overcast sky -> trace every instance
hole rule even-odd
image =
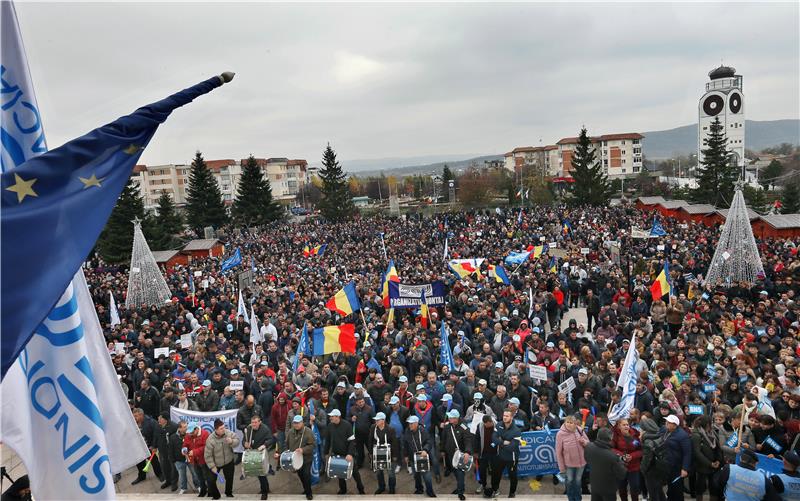
[[[487,154],[507,152],[515,146],[547,144],[577,132],[584,123],[592,134],[666,129],[693,123],[709,70],[724,61],[744,76],[745,110],[749,119],[797,118],[800,105],[800,43],[798,2],[775,4],[601,4],[294,4],[195,4],[17,3],[17,10],[50,148],[148,103],[227,69],[238,73],[233,82],[175,112],[160,129],[141,159],[146,164],[187,163],[199,148],[207,159],[282,156],[318,162],[326,142],[333,144],[341,160],[450,154]]]

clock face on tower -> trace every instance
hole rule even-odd
[[[714,94],[709,96],[704,99],[702,106],[704,111],[706,115],[711,116],[715,116],[719,114],[723,109],[725,103],[722,97],[718,95]]]
[[[742,99],[740,94],[736,92],[732,92],[729,97],[729,108],[731,112],[735,114],[740,112],[742,104]]]

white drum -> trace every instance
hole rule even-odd
[[[280,454],[280,468],[285,471],[295,472],[301,469],[303,465],[303,457],[302,453],[287,450]]]

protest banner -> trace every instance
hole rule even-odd
[[[243,433],[237,429],[236,420],[238,409],[234,409],[211,412],[204,412],[185,410],[174,407],[170,407],[170,421],[177,423],[181,421],[185,421],[190,424],[195,423],[203,429],[210,433],[214,433],[214,420],[219,419],[225,423],[226,428],[232,431],[239,437],[240,441],[238,446],[234,448],[234,452],[239,453],[243,452]]]
[[[557,429],[556,430],[543,431],[523,432],[521,437],[520,456],[518,464],[518,475],[522,477],[555,474],[559,473],[559,469],[555,451]]]
[[[417,308],[421,305],[423,292],[428,306],[441,306],[445,304],[446,288],[442,281],[436,281],[426,284],[413,285],[390,281],[388,283],[390,307],[398,309],[411,308]]]

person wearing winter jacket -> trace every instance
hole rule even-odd
[[[712,431],[710,421],[707,416],[701,415],[694,420],[691,438],[695,480],[694,481],[696,501],[703,501],[704,494],[708,490],[710,477],[719,470],[724,463],[724,456],[717,435]]]
[[[196,474],[193,478],[200,481],[198,487],[200,491],[200,497],[204,497],[209,492],[207,480],[210,475],[206,473],[207,467],[204,454],[206,442],[210,432],[203,429],[195,423],[191,423],[188,428],[188,432],[184,438],[183,447],[185,450],[184,454],[190,466]]]
[[[664,485],[667,479],[662,477],[660,470],[655,463],[656,462],[655,453],[662,441],[660,430],[658,425],[651,415],[643,415],[639,422],[641,432],[640,439],[642,443],[643,453],[640,465],[640,471],[645,483],[645,484],[650,501],[666,501],[666,497],[664,493]]]
[[[640,483],[640,465],[642,457],[642,444],[640,440],[639,432],[631,427],[628,419],[620,419],[615,425],[612,438],[612,449],[614,453],[620,456],[626,467],[627,475],[625,479],[620,483],[618,492],[622,501],[628,501],[628,493],[630,490],[630,501],[638,501],[641,490]]]
[[[662,435],[666,447],[668,460],[671,467],[667,480],[667,497],[669,501],[683,501],[684,497],[683,484],[682,480],[675,481],[678,477],[684,478],[688,477],[691,466],[692,456],[692,448],[689,436],[684,429],[680,427],[680,420],[675,414],[671,414],[665,418],[665,424]]]
[[[214,433],[210,434],[206,442],[204,454],[205,460],[208,467],[207,474],[207,481],[212,494],[216,489],[217,499],[219,498],[219,493],[216,487],[217,476],[221,473],[224,475],[225,483],[225,493],[227,497],[233,497],[234,465],[236,455],[232,450],[238,446],[240,441],[239,437],[232,431],[227,428],[222,420],[218,419],[214,423]],[[210,483],[214,483],[213,488]]]
[[[586,463],[584,455],[584,449],[589,442],[589,440],[576,417],[571,415],[566,417],[556,436],[556,456],[560,472],[566,479],[566,493],[568,501],[581,501],[581,479]]]
[[[519,427],[515,424],[512,409],[506,409],[503,413],[502,421],[496,427],[493,436],[493,440],[498,448],[498,453],[492,468],[492,485],[493,497],[496,497],[499,491],[499,487],[503,472],[507,467],[510,484],[509,495],[512,499],[515,495],[518,480],[517,475],[517,467],[520,455],[519,449],[522,432]]]
[[[278,393],[277,401],[273,405],[270,414],[270,427],[272,432],[275,437],[279,452],[285,450],[285,425],[291,405],[289,402],[289,398],[285,392]]]
[[[612,432],[609,428],[601,428],[598,432],[597,439],[587,445],[584,451],[585,458],[590,469],[591,501],[616,501],[617,486],[627,477],[627,469],[619,456],[615,454],[611,448]]]

